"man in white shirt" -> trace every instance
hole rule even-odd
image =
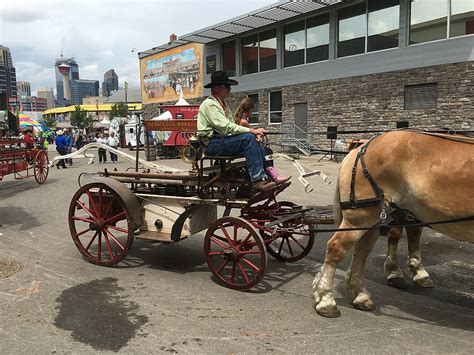
[[[103,148],[98,148],[99,161],[99,165],[100,163],[104,163],[104,165],[107,161],[106,150]],[[107,139],[104,138],[104,134],[100,132],[96,142],[102,144],[106,145],[107,143]]]
[[[107,140],[107,144],[111,147],[115,149],[118,149],[119,140],[118,139],[115,135],[115,132],[111,131],[109,136]],[[117,154],[110,152],[110,158],[113,163],[116,163],[118,159]]]

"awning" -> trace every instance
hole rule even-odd
[[[344,0],[326,0],[298,1],[282,0],[270,5],[240,16],[194,32],[180,36],[178,40],[138,53],[138,57],[141,58],[167,50],[185,44],[194,42],[206,44],[214,41],[229,38],[236,35],[259,28],[284,20],[288,19],[343,2]]]

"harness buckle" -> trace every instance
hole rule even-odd
[[[368,177],[369,176],[369,172],[367,168],[365,168],[364,167],[363,172],[364,177]]]

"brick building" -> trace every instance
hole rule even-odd
[[[279,1],[271,5],[180,37],[175,41],[138,54],[141,60],[151,55],[188,43],[204,43],[202,84],[209,82],[213,70],[225,70],[240,84],[233,88],[229,103],[235,109],[242,96],[249,95],[258,104],[251,123],[277,131],[293,131],[297,137],[321,144],[321,136],[310,133],[326,130],[328,126],[337,126],[339,130],[394,129],[398,121],[407,121],[411,127],[469,129],[474,119],[474,2],[470,0],[316,0],[312,1]],[[143,103],[144,117],[150,118],[158,115],[160,104]],[[187,101],[200,103],[203,97]],[[203,96],[209,95],[210,90],[203,89]]]

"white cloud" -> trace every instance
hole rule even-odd
[[[245,0],[233,1],[219,0],[189,1],[179,0],[172,1],[164,0],[20,0],[11,1],[1,0],[0,5],[0,44],[10,48],[14,64],[17,69],[17,80],[29,81],[33,92],[39,87],[55,87],[54,63],[61,53],[66,57],[75,57],[80,68],[80,78],[98,80],[102,82],[104,72],[113,68],[117,74],[121,87],[126,80],[131,87],[139,87],[139,65],[137,53],[168,42],[170,33],[175,33],[179,36],[223,21],[270,4],[273,0]]]

